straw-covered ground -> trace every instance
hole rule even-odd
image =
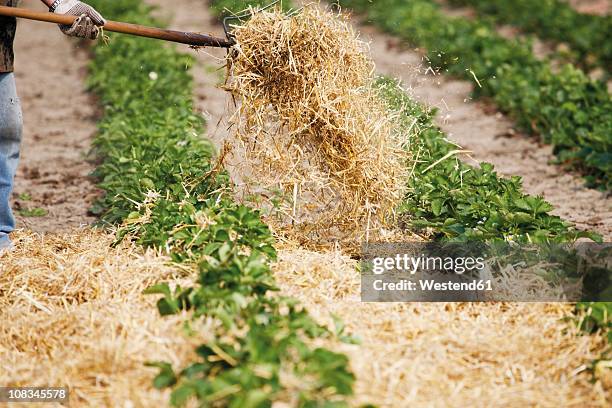
[[[592,359],[597,359],[606,344],[601,337],[583,335],[565,319],[573,310],[570,304],[510,303],[364,303],[360,301],[360,280],[356,269],[356,261],[338,252],[319,253],[297,248],[284,248],[274,269],[276,277],[284,293],[298,298],[312,314],[324,322],[331,323],[331,314],[341,317],[347,331],[361,340],[359,345],[341,345],[339,349],[348,354],[357,379],[355,404],[372,403],[386,407],[411,406],[460,407],[481,405],[512,407],[607,406],[612,396],[612,376],[607,369],[594,384],[586,368]]]
[[[339,251],[311,251],[289,238],[278,243],[279,259],[272,267],[282,292],[300,299],[314,316],[324,323],[330,322],[332,313],[343,319],[348,332],[361,340],[359,345],[332,343],[331,347],[348,354],[357,380],[353,404],[372,403],[385,407],[408,406],[467,406],[471,405],[520,406],[605,406],[611,399],[612,380],[608,372],[593,382],[587,366],[603,351],[604,343],[601,337],[581,335],[565,318],[571,314],[572,305],[511,303],[481,304],[455,303],[425,304],[376,304],[359,302],[359,276],[355,260]],[[182,315],[160,318],[155,305],[155,298],[141,295],[145,288],[161,280],[177,283],[189,279],[185,269],[168,263],[168,258],[152,251],[145,251],[128,242],[112,248],[113,235],[86,229],[41,235],[27,232],[16,233],[17,251],[0,257],[0,385],[66,385],[72,388],[71,402],[76,406],[109,407],[158,407],[168,405],[168,393],[155,390],[150,382],[157,371],[144,366],[145,361],[164,360],[184,367],[199,339],[186,337],[181,329]],[[161,4],[165,11],[190,10],[176,15],[195,21],[210,21],[208,10],[202,0],[177,0]],[[178,17],[173,24],[186,29],[190,28]],[[209,132],[213,132],[219,118],[211,118]],[[196,69],[193,74],[201,79],[209,74]],[[207,100],[196,102],[206,107]]]
[[[331,314],[343,319],[347,332],[362,340],[359,345],[333,343],[328,345],[348,354],[357,380],[355,404],[370,402],[389,407],[412,403],[418,406],[464,406],[488,401],[497,406],[605,406],[610,397],[611,378],[603,376],[593,384],[586,367],[601,351],[604,344],[600,337],[582,335],[563,319],[571,312],[571,305],[510,303],[494,304],[374,304],[360,302],[356,261],[339,252],[313,252],[285,243],[279,252],[279,261],[272,267],[283,293],[298,298],[321,323],[331,323]],[[151,383],[154,371],[143,364],[148,361],[165,360],[184,367],[199,339],[186,337],[180,329],[182,316],[161,319],[154,305],[154,298],[141,295],[142,290],[159,280],[181,282],[182,270],[168,265],[168,259],[152,252],[145,253],[128,243],[111,249],[112,236],[88,229],[59,235],[18,234],[19,251],[2,257],[3,273],[0,278],[0,321],[5,322],[0,331],[0,383],[8,385],[26,384],[31,385],[60,384],[72,387],[72,402],[82,406],[122,406],[149,407],[167,405],[168,394],[155,390]]]
[[[156,370],[146,367],[144,362],[162,360],[183,364],[193,351],[193,339],[182,336],[180,328],[181,316],[161,319],[155,306],[155,297],[142,295],[142,290],[161,279],[178,282],[181,271],[168,265],[168,258],[150,251],[145,253],[134,245],[126,243],[112,249],[113,236],[89,229],[84,229],[60,234],[40,234],[21,232],[16,234],[16,251],[0,257],[0,362],[0,383],[4,386],[68,386],[71,390],[70,400],[74,407],[141,407],[164,406],[168,400],[168,393],[155,390],[151,383]]]

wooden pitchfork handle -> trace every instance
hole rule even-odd
[[[109,31],[174,42],[196,46],[208,46],[213,47],[228,48],[235,44],[233,41],[208,35],[179,31],[169,30],[127,23],[111,21],[107,21],[103,28]],[[65,25],[72,25],[78,16],[63,15],[47,12],[40,12],[14,7],[0,6],[0,15],[27,19]]]

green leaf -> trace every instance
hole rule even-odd
[[[241,404],[241,407],[248,408],[256,408],[264,406],[264,402],[266,406],[271,400],[270,395],[264,391],[260,389],[255,389],[247,392],[246,396]]]
[[[444,202],[444,200],[440,199],[433,199],[431,203],[432,211],[435,216],[439,216],[441,215]]]
[[[155,388],[160,389],[166,388],[176,384],[177,378],[172,367],[169,363],[165,362],[148,362],[144,364],[147,366],[159,368],[159,372],[157,376],[153,379],[153,384]]]
[[[36,207],[32,208],[22,209],[18,210],[18,214],[24,217],[43,217],[47,215],[48,211],[45,209],[39,207]]]
[[[141,293],[146,294],[162,294],[167,297],[171,297],[171,292],[168,284],[166,283],[162,283],[160,284],[154,285],[147,288]]]
[[[187,385],[181,385],[173,390],[172,394],[171,392],[170,402],[173,407],[181,407],[185,405],[191,397],[195,395],[195,390],[191,386]]]

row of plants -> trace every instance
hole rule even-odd
[[[104,113],[95,142],[95,151],[101,161],[95,173],[105,194],[94,208],[103,223],[118,226],[118,239],[131,239],[146,247],[162,248],[194,274],[194,284],[175,288],[163,282],[148,289],[146,293],[160,295],[157,305],[161,316],[187,312],[185,326],[186,333],[198,332],[207,339],[195,349],[196,359],[186,367],[177,369],[166,362],[151,362],[159,371],[153,384],[159,388],[172,387],[171,404],[179,407],[194,397],[204,406],[258,407],[271,405],[273,401],[284,400],[299,406],[344,406],[345,397],[352,393],[354,376],[349,370],[346,356],[312,344],[317,338],[351,339],[339,330],[318,325],[296,301],[278,294],[270,267],[276,256],[273,237],[257,211],[233,201],[229,178],[218,163],[211,143],[200,137],[204,124],[192,105],[191,58],[151,40],[111,34],[108,43],[95,46],[89,84],[99,97]],[[151,9],[140,0],[92,0],[91,4],[99,9],[107,18],[148,25],[160,25],[151,16]]]
[[[436,240],[463,242],[484,241],[491,244],[499,241],[541,244],[542,252],[546,251],[547,244],[553,244],[553,250],[558,249],[554,244],[572,244],[579,238],[586,238],[599,242],[603,241],[600,235],[591,232],[578,230],[570,223],[550,213],[554,207],[541,197],[524,194],[520,177],[504,178],[499,177],[490,163],[480,163],[479,167],[470,166],[456,157],[456,145],[449,142],[443,131],[434,124],[435,109],[430,109],[412,100],[395,79],[380,77],[378,84],[381,93],[392,109],[403,112],[402,119],[404,128],[411,129],[413,133],[410,145],[411,154],[416,161],[411,177],[408,181],[408,192],[400,208],[405,225],[413,231],[426,228],[434,231]],[[588,302],[578,302],[575,310],[579,317],[579,326],[585,331],[591,333],[601,330],[612,346],[612,302]],[[598,268],[593,268],[584,279],[592,279],[590,297],[605,293],[608,299],[612,282],[612,275]],[[534,258],[537,263],[544,259],[541,253]],[[520,255],[521,263],[527,259]],[[606,353],[600,358],[608,359]]]
[[[557,243],[572,242],[579,238],[588,238],[600,241],[601,237],[591,232],[578,230],[570,223],[551,213],[553,206],[542,198],[523,193],[521,177],[503,178],[499,177],[490,163],[480,163],[479,167],[472,166],[457,158],[457,146],[451,143],[441,129],[434,124],[436,110],[428,108],[410,98],[395,79],[381,77],[378,82],[379,89],[391,108],[402,112],[403,127],[413,130],[410,147],[411,153],[415,160],[412,176],[408,181],[408,192],[400,209],[411,229],[416,230],[428,228],[434,230],[440,239],[455,241],[493,241],[497,240],[536,243]]]
[[[414,0],[407,2],[400,0],[338,0],[339,4],[363,13],[368,21],[397,36],[410,44],[425,47],[431,65],[454,75],[462,77],[475,82],[474,95],[492,98],[501,110],[510,114],[520,128],[534,135],[539,135],[542,142],[553,145],[559,162],[582,171],[589,185],[608,190],[612,189],[612,100],[604,82],[591,80],[584,72],[567,63],[556,72],[549,62],[536,58],[528,41],[506,39],[496,33],[495,27],[487,21],[446,16],[434,0]]]
[[[458,6],[469,6],[475,8],[479,14],[492,18],[497,23],[514,25],[527,33],[533,33],[543,39],[562,44],[567,44],[571,49],[571,59],[587,69],[597,66],[604,68],[608,73],[612,73],[612,42],[608,40],[612,35],[612,16],[603,16],[580,13],[565,1],[557,0],[544,0],[536,3],[530,0],[448,0],[451,5]]]

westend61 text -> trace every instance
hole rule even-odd
[[[455,281],[440,282],[436,280],[430,279],[427,280],[423,279],[418,280],[417,282],[404,279],[396,282],[386,282],[382,280],[375,280],[373,283],[374,290],[379,291],[463,291],[493,291],[491,280],[476,280],[468,282],[453,282]]]

